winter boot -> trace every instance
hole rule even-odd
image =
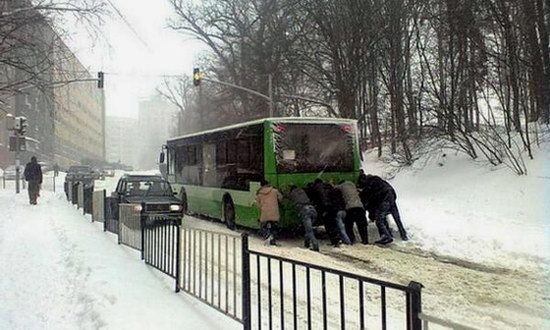
[[[376,241],[375,244],[384,245],[385,245],[389,244],[393,242],[393,238],[392,238],[388,236],[383,236],[380,240]]]

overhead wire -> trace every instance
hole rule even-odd
[[[107,1],[115,11],[120,18],[122,19],[125,24],[131,31],[138,40],[150,51],[151,51],[151,49],[147,42],[143,39],[124,15],[115,5],[111,0],[107,0]]]

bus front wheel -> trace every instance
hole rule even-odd
[[[223,199],[223,218],[225,222],[227,227],[232,230],[235,230],[236,227],[235,222],[235,209],[234,204],[230,196],[229,195],[225,195]]]

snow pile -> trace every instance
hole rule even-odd
[[[404,245],[408,248],[416,248],[442,259],[458,259],[489,266],[513,269],[538,270],[542,269],[548,271],[550,256],[549,188],[550,180],[550,144],[544,144],[536,152],[534,161],[526,159],[529,172],[528,176],[516,176],[504,167],[492,167],[481,165],[454,151],[444,150],[436,157],[416,162],[424,168],[404,168],[390,182],[398,190],[398,203],[404,223],[410,233],[411,241]],[[366,160],[363,165],[365,171],[387,177],[388,170],[377,160],[375,152],[366,153]]]

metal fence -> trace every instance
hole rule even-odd
[[[183,270],[180,285],[182,290],[192,295],[221,312],[242,323],[242,297],[241,293],[243,289],[242,276],[242,239],[239,235],[196,229],[183,226],[182,231],[182,239],[183,253],[182,266]]]
[[[123,244],[130,247],[138,250],[142,250],[142,237],[141,214],[140,210],[136,210],[136,204],[119,204],[119,217],[118,222],[119,226],[118,235],[118,240],[119,244]]]
[[[84,207],[84,185],[82,182],[78,182],[76,183],[77,187],[77,208],[79,209],[83,209]]]
[[[118,234],[119,229],[119,225],[118,221],[112,211],[113,211],[113,205],[117,205],[114,203],[114,199],[111,197],[106,197],[104,201],[105,213],[104,231],[107,231],[116,234]]]
[[[250,312],[250,328],[264,329],[282,329],[291,327],[295,329],[363,329],[370,328],[391,329],[422,329],[418,315],[421,310],[421,284],[412,282],[407,286],[366,277],[351,273],[250,250],[246,250],[244,258],[250,259],[250,301],[250,306],[255,306]]]
[[[101,190],[99,191],[94,191],[92,197],[93,201],[92,202],[92,221],[100,222],[104,222],[105,220],[105,206],[106,190]]]
[[[92,219],[103,219],[105,229],[118,235],[118,242],[141,251],[141,258],[149,265],[175,279],[175,291],[182,290],[241,323],[245,330],[254,329],[365,329],[370,328],[415,330],[428,328],[430,322],[440,325],[439,320],[421,313],[421,284],[411,281],[408,286],[388,282],[252,250],[248,246],[248,236],[185,227],[181,228],[181,218],[147,213],[143,204],[139,212],[135,205],[121,203],[117,220],[111,214],[111,197],[106,197],[106,191],[91,193]],[[68,196],[84,200],[84,190],[69,184]],[[472,330],[466,327],[452,327],[453,329]]]
[[[70,199],[73,205],[77,205],[78,203],[78,182],[69,182],[68,185],[70,186],[71,198],[72,199]]]
[[[142,239],[141,258],[149,265],[169,276],[175,279],[175,291],[180,292],[179,280],[181,268],[180,265],[180,258],[181,242],[180,238],[181,218],[172,218],[168,216],[147,214],[142,211],[142,227]]]

